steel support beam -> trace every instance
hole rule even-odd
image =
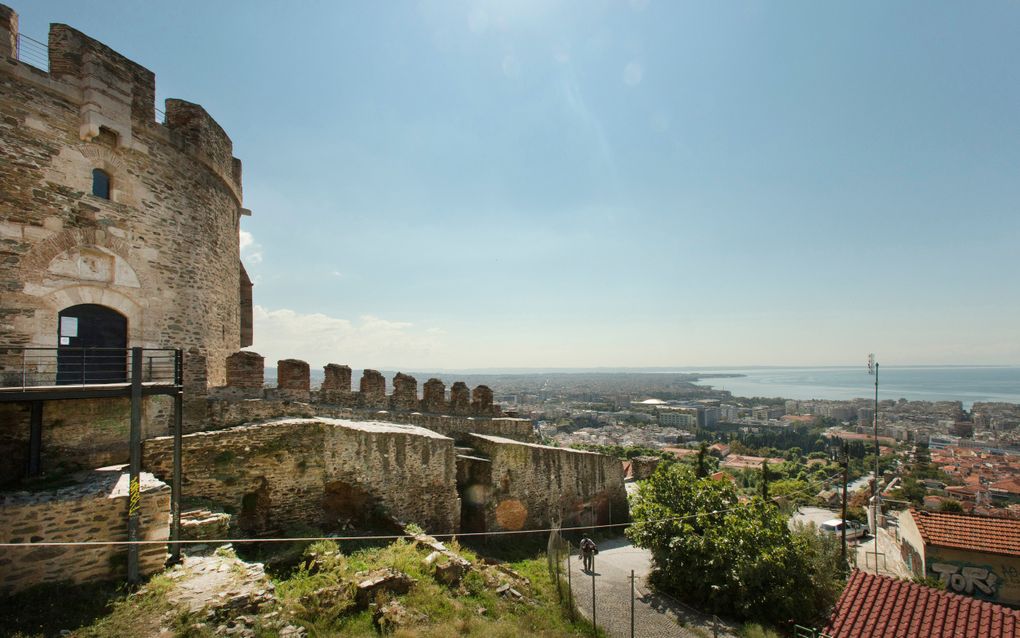
[[[141,415],[142,393],[142,348],[134,346],[131,350],[131,409],[130,413],[129,464],[128,532],[128,540],[132,543],[139,540],[139,520],[141,500],[140,487],[141,455]],[[139,548],[137,544],[128,544],[128,581],[134,585],[140,582]]]

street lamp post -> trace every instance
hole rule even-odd
[[[879,363],[875,360],[875,356],[872,352],[868,357],[868,372],[875,377],[875,388],[873,418],[873,426],[875,450],[874,473],[872,508],[872,516],[874,523],[874,552],[876,573],[878,573],[878,540],[879,516],[881,511],[879,491],[879,465],[880,449],[878,435],[878,416],[879,408],[878,404],[879,372]]]

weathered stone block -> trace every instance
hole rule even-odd
[[[307,362],[291,359],[278,361],[277,368],[277,385],[278,393],[281,397],[295,400],[308,401],[310,397],[310,368]]]
[[[237,351],[226,358],[226,381],[228,387],[246,390],[253,396],[259,396],[263,388],[265,370],[264,357],[258,353],[247,351]]]
[[[350,392],[351,388],[352,372],[350,366],[330,363],[326,365],[324,369],[325,375],[321,390]]]
[[[487,416],[491,414],[493,410],[493,394],[491,389],[487,386],[483,385],[478,385],[472,392],[471,410],[474,415]]]
[[[417,386],[417,382],[414,377],[398,372],[393,381],[394,390],[391,398],[390,407],[392,410],[403,411],[413,411],[418,409]]]
[[[445,384],[439,379],[435,378],[431,378],[423,385],[423,398],[421,404],[421,409],[425,412],[436,414],[441,414],[447,410],[445,395]]]
[[[359,406],[369,408],[379,408],[384,409],[388,407],[388,401],[385,392],[385,377],[376,370],[366,369],[363,373],[360,383]]]
[[[455,382],[450,389],[450,394],[449,413],[456,415],[467,415],[471,413],[470,391],[467,385],[463,382]]]

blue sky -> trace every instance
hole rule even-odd
[[[284,356],[392,369],[576,366],[788,365],[858,363],[871,350],[886,364],[1020,363],[1020,1],[819,2],[555,2],[133,2],[14,2],[24,34],[44,40],[48,22],[67,22],[156,72],[158,98],[177,97],[201,103],[227,131],[245,168],[244,258],[256,284],[256,349],[271,361]]]

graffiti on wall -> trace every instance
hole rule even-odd
[[[980,566],[953,561],[931,562],[928,569],[945,584],[947,591],[957,593],[982,597],[995,598],[1002,578],[996,574],[990,566]]]

